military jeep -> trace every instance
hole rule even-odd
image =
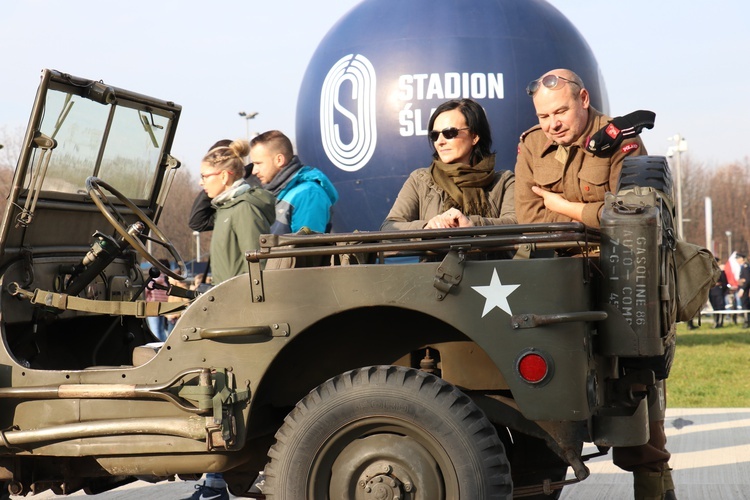
[[[602,455],[611,447],[646,443],[649,414],[664,410],[659,380],[667,376],[673,337],[669,283],[663,270],[672,231],[658,192],[669,184],[665,160],[646,156],[627,164],[629,193],[610,197],[600,231],[569,223],[390,232],[266,235],[247,253],[248,273],[225,281],[183,303],[145,302],[143,291],[154,276],[140,271],[143,260],[172,277],[184,276],[185,266],[177,251],[156,225],[180,163],[169,154],[181,110],[179,105],[55,71],[44,70],[0,230],[0,308],[2,343],[0,350],[0,474],[12,494],[102,492],[134,480],[196,479],[204,472],[223,472],[233,495],[246,496],[259,470],[265,470],[264,495],[270,499],[434,500],[438,499],[555,498],[564,485],[589,476],[582,444],[594,443]],[[171,312],[185,308],[167,341],[159,344],[144,319]],[[174,271],[154,257],[153,246],[164,248],[178,265]]]

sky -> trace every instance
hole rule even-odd
[[[119,4],[95,4],[82,0],[16,0],[4,2],[0,25],[0,52],[4,61],[0,89],[0,143],[10,143],[9,135],[20,136],[25,128],[42,69],[47,67],[182,104],[183,111],[172,153],[191,168],[196,168],[203,153],[218,137],[236,138],[276,128],[294,137],[296,100],[308,62],[328,30],[361,0],[273,0],[216,0],[210,3],[179,0],[132,0]],[[588,0],[548,0],[576,26],[593,50],[607,87],[612,116],[642,108],[656,111],[656,126],[642,134],[650,154],[666,154],[676,133],[686,138],[688,158],[714,167],[750,158],[750,141],[744,131],[750,104],[748,64],[750,57],[750,35],[746,25],[750,15],[750,3],[745,0],[720,0],[710,3],[673,0],[631,0],[627,2],[592,2]],[[239,116],[240,111],[259,113],[252,121]]]

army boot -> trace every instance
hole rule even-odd
[[[665,468],[662,472],[644,471],[637,471],[633,473],[634,477],[634,496],[635,500],[676,500],[675,487],[671,473],[671,468]]]
[[[672,477],[671,472],[672,468],[666,468],[663,472],[663,481],[665,493],[664,498],[666,500],[676,500],[675,490],[675,486]]]
[[[642,471],[636,471],[633,473],[634,481],[634,496],[635,500],[664,500],[665,497],[664,472]]]

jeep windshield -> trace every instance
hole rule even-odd
[[[142,318],[164,314],[163,308],[147,312],[142,304],[147,283],[140,266],[141,258],[171,277],[182,278],[184,263],[156,223],[179,163],[169,155],[181,108],[175,104],[51,70],[44,70],[15,172],[0,232],[0,314],[4,339],[17,363],[39,369],[79,369],[97,364],[118,365],[131,362],[129,351],[154,339]],[[165,249],[179,268],[175,272],[155,258],[152,247]]]
[[[169,154],[181,107],[177,105],[106,85],[100,81],[86,80],[51,70],[44,70],[10,192],[10,198],[2,225],[2,251],[6,253],[24,247],[86,245],[98,221],[79,217],[82,204],[91,204],[86,187],[86,179],[93,176],[104,180],[128,198],[152,218],[158,219],[159,208],[163,202],[160,192],[168,185],[177,162]],[[81,224],[88,219],[92,224]]]

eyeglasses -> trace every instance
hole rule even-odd
[[[441,131],[433,130],[429,132],[429,137],[432,142],[436,142],[439,138],[441,133],[445,139],[450,140],[456,138],[461,130],[469,130],[469,127],[459,128],[454,127],[450,127],[442,130]]]
[[[540,79],[534,80],[527,85],[526,91],[529,96],[533,96],[538,89],[542,85],[549,89],[553,89],[557,88],[561,80],[565,82],[574,84],[580,86],[577,82],[554,74],[549,74]]]
[[[221,170],[216,172],[205,174],[200,174],[200,181],[203,182],[207,179],[206,178],[220,174],[222,172]]]

